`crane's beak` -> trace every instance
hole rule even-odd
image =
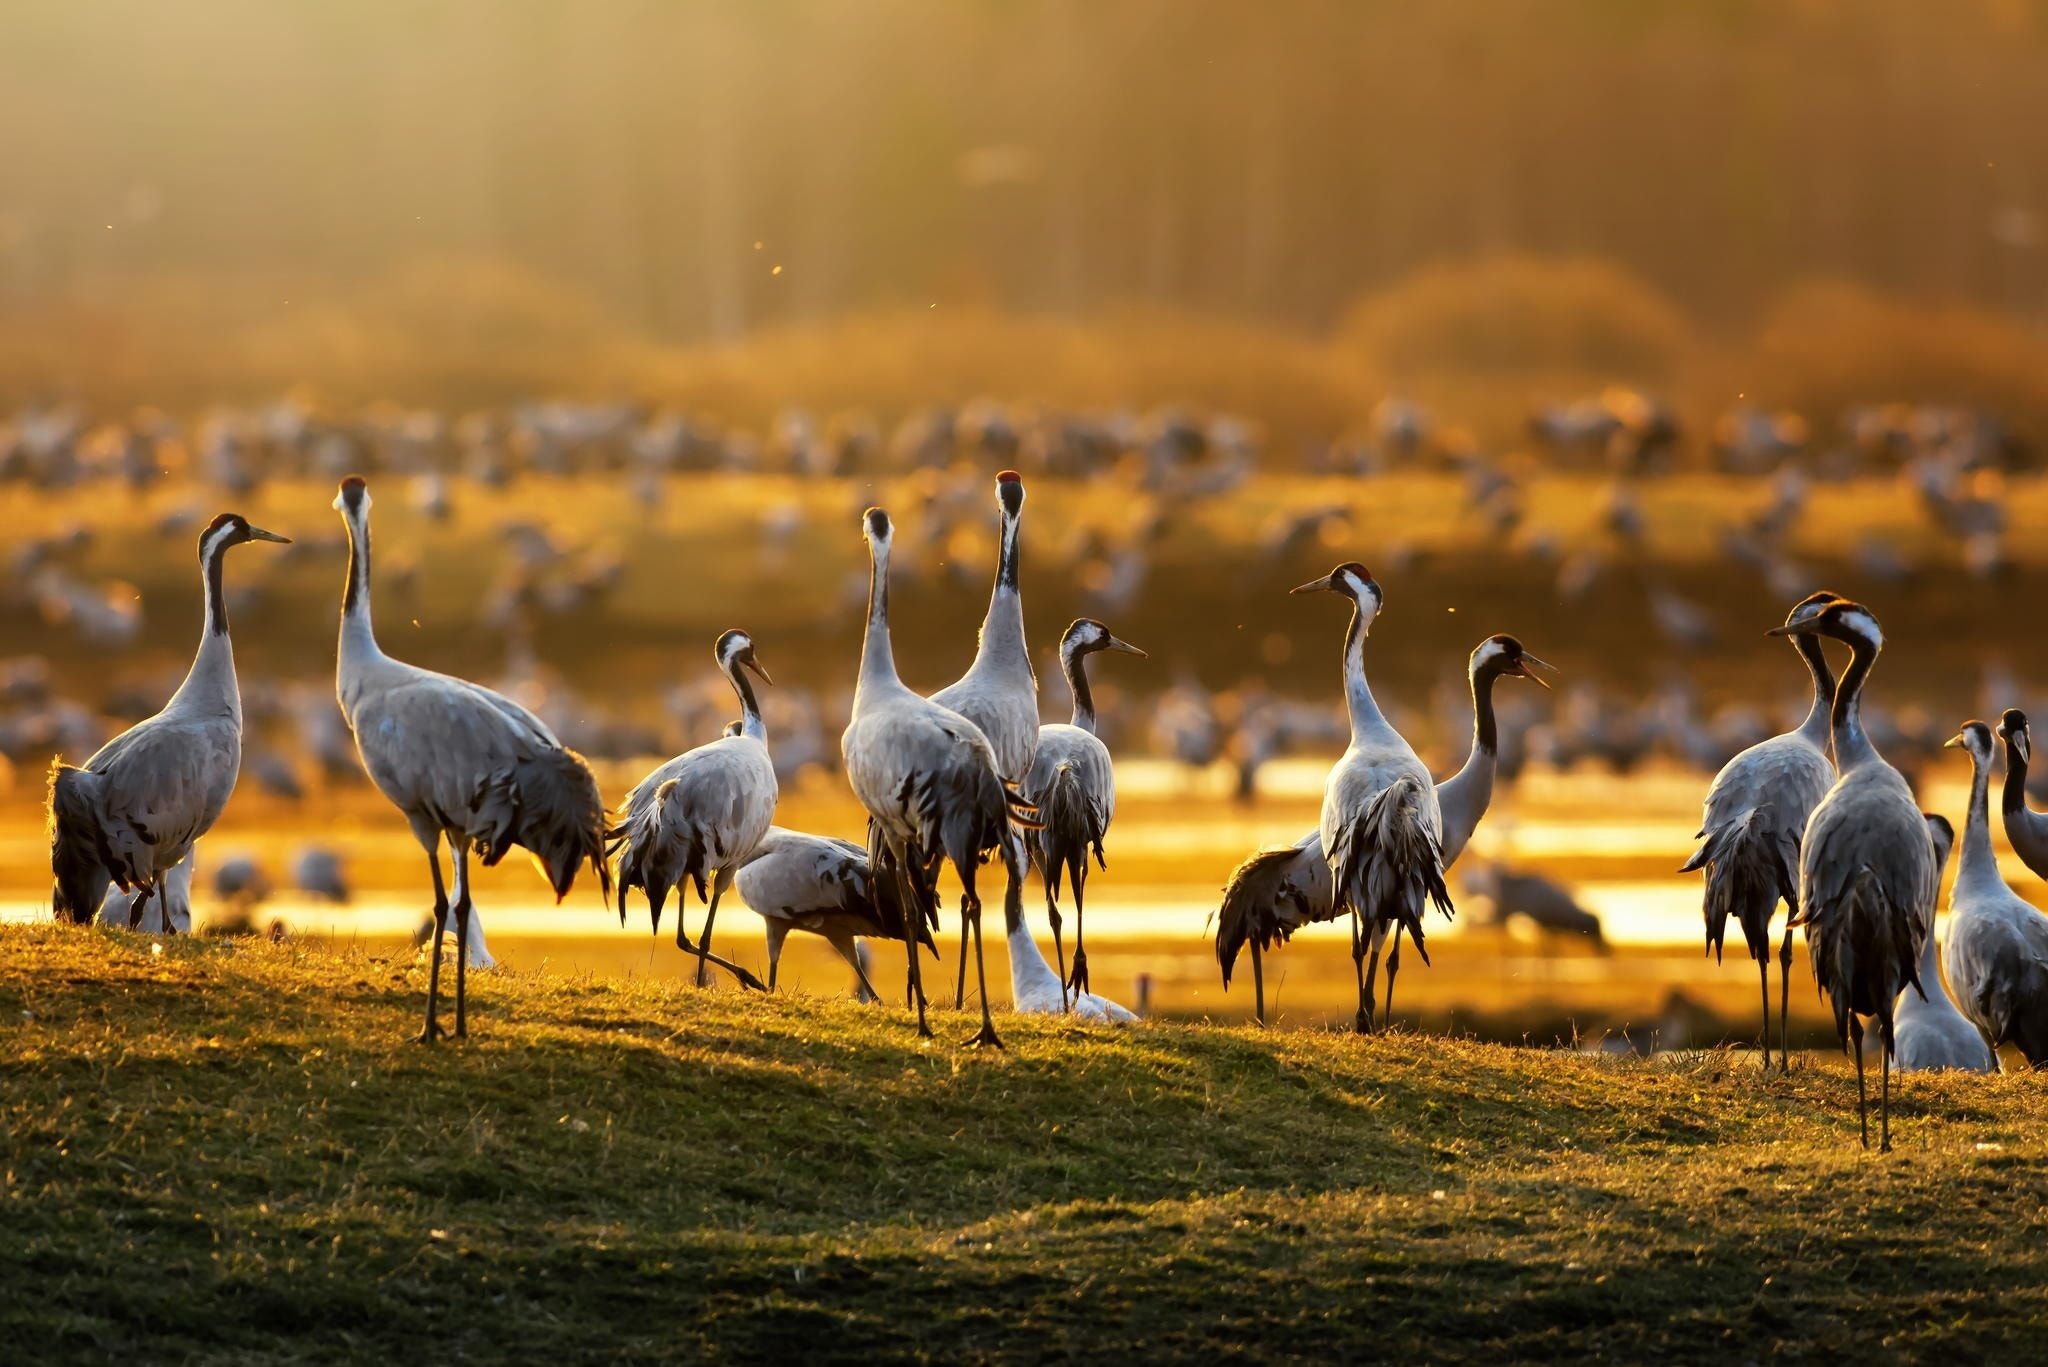
[[[758,676],[763,682],[773,686],[773,678],[750,650],[749,653],[742,657],[741,663]]]
[[[2031,757],[2030,737],[2025,729],[2013,731],[2001,724],[1998,730],[1998,735],[2017,752],[2022,763],[2030,763]]]
[[[1789,623],[1769,629],[1766,634],[1769,637],[1788,637],[1796,635],[1806,635],[1819,634],[1815,619],[1808,619],[1793,623]]]
[[[1946,740],[1943,748],[1952,749],[1957,749],[1964,748],[1966,744],[1964,736],[1960,733]]]
[[[1552,686],[1550,680],[1562,674],[1557,667],[1538,658],[1524,653],[1519,660],[1518,676],[1531,680],[1547,690]]]
[[[1298,586],[1290,590],[1291,595],[1300,595],[1320,591],[1329,591],[1334,588],[1333,575],[1326,575],[1318,579]]]
[[[251,539],[283,544],[291,544],[291,539],[282,535],[251,525],[248,528],[248,533]]]
[[[1115,650],[1141,658],[1149,658],[1145,651],[1110,634],[1106,643],[1108,649]]]

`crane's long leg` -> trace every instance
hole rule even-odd
[[[1889,1114],[1890,1066],[1893,1049],[1893,1029],[1891,1021],[1881,1016],[1879,1025],[1881,1049],[1881,1133],[1880,1153],[1887,1153],[1891,1151],[1889,1136]]]
[[[899,849],[896,857],[898,878],[904,901],[909,990],[917,1012],[919,1038],[934,1038],[928,1023],[926,995],[922,986],[919,958],[919,933],[927,913],[927,907],[921,870],[915,868],[906,849]]]
[[[1258,937],[1255,933],[1250,940],[1250,949],[1255,991],[1255,1017],[1261,1028],[1266,1024],[1263,976],[1262,953]]]
[[[1062,934],[1063,921],[1053,892],[1050,877],[1046,882],[1047,917],[1055,942],[1062,1001],[1062,1013],[1068,1011],[1070,1006]]]
[[[1084,938],[1085,909],[1084,904],[1084,889],[1086,873],[1086,862],[1079,862],[1070,868],[1069,881],[1076,909],[1076,950],[1073,962],[1072,984],[1076,996],[1089,993],[1090,985]]]
[[[869,979],[861,959],[858,945],[854,937],[843,932],[828,932],[825,938],[849,965],[853,968],[858,986],[857,999],[864,1003],[877,1002],[881,999]]]
[[[727,867],[721,867],[713,881],[705,925],[697,947],[697,961],[696,984],[701,987],[709,985],[708,963],[716,914],[721,897],[731,884],[734,871]],[[683,917],[679,906],[678,919],[679,929],[683,923]]]
[[[1856,1057],[1859,1098],[1859,1118],[1862,1146],[1868,1149],[1867,1105],[1866,1100],[1865,1066],[1862,1047],[1863,1041],[1863,1029],[1860,1018],[1851,1013],[1849,1021],[1852,1040],[1851,1047]]]
[[[425,1026],[418,1040],[421,1044],[430,1044],[444,1035],[437,1021],[438,989],[443,944],[450,908],[438,859],[440,836],[437,831],[426,844],[434,892],[433,912],[435,932],[430,962],[430,983]]]
[[[973,933],[977,985],[981,1003],[982,1024],[980,1030],[965,1042],[966,1047],[991,1046],[1000,1049],[1003,1045],[994,1028],[987,989],[981,930],[981,903],[975,888],[975,870],[971,860],[968,866],[959,870],[965,890],[963,906]],[[1014,862],[1005,859],[1014,874]]]
[[[1758,958],[1762,1007],[1762,1029],[1761,1044],[1763,1069],[1767,1074],[1770,1068],[1771,1055],[1768,980],[1768,954],[1763,954]]]
[[[1789,988],[1793,958],[1793,939],[1794,929],[1789,915],[1779,955],[1781,971],[1780,1047],[1779,1053],[1781,1074],[1789,1074]]]
[[[788,930],[786,923],[770,922],[766,934],[766,948],[769,970],[767,985],[770,992],[776,992],[779,968],[779,961]]]
[[[1393,1001],[1395,982],[1398,973],[1401,951],[1401,940],[1398,926],[1392,935],[1393,945],[1386,962],[1388,977],[1385,999],[1385,1007],[1381,1022],[1382,1028],[1390,1028],[1393,1022]],[[1385,941],[1381,940],[1374,947],[1376,960],[1378,950]]]
[[[956,968],[956,993],[955,1010],[963,1010],[967,959],[970,941],[968,899],[963,892],[960,909],[960,943],[958,960]]]
[[[468,868],[469,843],[464,838],[450,841],[455,858],[455,875],[456,895],[453,909],[457,936],[456,999],[456,1039],[466,1038],[466,973],[469,923],[472,908]]]
[[[1354,907],[1351,913],[1351,932],[1352,954],[1358,990],[1358,1004],[1355,1019],[1355,1028],[1358,1034],[1368,1034],[1372,1027],[1372,996],[1371,985],[1365,975],[1366,941],[1359,914]],[[1377,961],[1375,957],[1374,968],[1376,973]]]

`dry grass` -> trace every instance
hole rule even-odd
[[[899,1013],[789,997],[767,1000],[641,983],[497,975],[477,984],[477,1035],[465,1046],[413,1047],[420,974],[405,963],[281,948],[17,927],[0,934],[0,1018],[7,1032],[0,1182],[0,1329],[47,1361],[137,1356],[280,1361],[389,1360],[429,1342],[444,1357],[662,1360],[708,1356],[989,1360],[1128,1353],[1168,1360],[1391,1356],[1428,1359],[2011,1356],[2037,1340],[2048,1303],[2043,1250],[2028,1217],[2048,1196],[2039,1078],[1912,1079],[1897,1105],[1897,1154],[1860,1151],[1847,1075],[1832,1063],[1767,1081],[1717,1053],[1640,1063],[1398,1035],[1381,1039],[1161,1025],[1114,1033],[1006,1019],[1009,1052],[987,1057],[916,1044]]]

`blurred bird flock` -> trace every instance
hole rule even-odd
[[[1088,884],[1096,989],[1155,1013],[1247,1014],[1217,986],[1208,919],[1240,858],[1298,838],[1348,737],[1331,623],[1284,592],[1339,560],[1363,560],[1389,599],[1367,651],[1379,702],[1439,777],[1457,768],[1471,733],[1465,658],[1489,632],[1511,632],[1562,672],[1556,691],[1500,697],[1500,790],[1452,889],[1468,901],[1430,969],[1402,978],[1419,1022],[1506,1037],[1673,1048],[1751,1036],[1749,967],[1699,962],[1699,884],[1681,876],[1709,775],[1806,712],[1806,679],[1764,630],[1822,587],[1875,607],[1890,647],[1865,725],[1925,807],[1962,821],[1968,768],[1941,750],[1963,719],[2042,703],[2048,654],[2025,609],[2046,589],[2048,280],[2039,227],[2047,21],[2038,5],[1579,6],[1554,26],[1533,7],[1208,6],[961,7],[895,4],[746,15],[715,5],[651,16],[689,68],[672,91],[602,14],[589,43],[557,53],[548,19],[429,26],[395,59],[396,6],[327,21],[328,72],[385,122],[340,128],[322,89],[276,88],[305,34],[264,6],[214,6],[175,46],[265,109],[265,130],[226,129],[141,55],[172,21],[147,7],[60,93],[47,71],[88,32],[54,11],[11,19],[0,62],[0,557],[0,905],[21,920],[48,906],[43,773],[156,710],[182,676],[199,620],[191,540],[222,507],[294,537],[291,547],[238,561],[228,583],[247,726],[241,788],[197,857],[196,924],[403,942],[419,917],[415,851],[363,774],[333,691],[333,610],[348,542],[325,508],[335,480],[361,472],[380,490],[379,630],[394,655],[498,687],[594,762],[604,793],[719,734],[735,709],[708,645],[743,625],[778,676],[761,696],[786,826],[860,838],[840,761],[868,588],[860,509],[893,512],[897,665],[924,692],[966,667],[996,551],[989,484],[1006,467],[1028,481],[1023,600],[1047,722],[1070,708],[1054,650],[1069,619],[1092,616],[1150,653],[1092,680],[1120,796],[1108,868]],[[685,960],[624,941],[589,907],[544,908],[524,875],[477,873],[495,953],[509,962],[676,974]],[[1351,1009],[1344,955],[1305,944],[1267,961],[1283,1019],[1338,1019]],[[530,160],[519,103],[556,77],[589,100]],[[1050,79],[1082,97],[1032,116],[1000,112],[1008,96]],[[840,960],[797,938],[791,961],[825,991],[844,986]],[[30,125],[12,111],[86,105],[128,81],[99,117]],[[1803,985],[1792,1004],[1802,1039],[1828,1038],[1826,1010]],[[1743,126],[1713,166],[1694,143],[1720,117]],[[1458,54],[1456,82],[1402,59],[1418,45]],[[1829,131],[1844,119],[1893,129],[1883,151]],[[1345,135],[1390,109],[1418,138]],[[751,924],[734,956],[767,970]]]

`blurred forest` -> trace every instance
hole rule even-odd
[[[1705,413],[1744,398],[1819,408],[1853,397],[1924,397],[1994,406],[2039,431],[2048,320],[2048,5],[2030,0],[1903,0],[1370,4],[1334,0],[981,3],[449,3],[103,2],[8,5],[0,27],[0,400],[192,403],[314,384],[343,397],[490,402],[533,390],[630,392],[757,423],[785,402],[894,404],[904,374],[952,390],[899,401],[957,400],[980,390],[1073,403],[1185,400],[1236,406],[1281,432],[1339,427],[1392,387],[1456,407],[1476,395],[1509,411],[1582,376],[1656,386]]]

